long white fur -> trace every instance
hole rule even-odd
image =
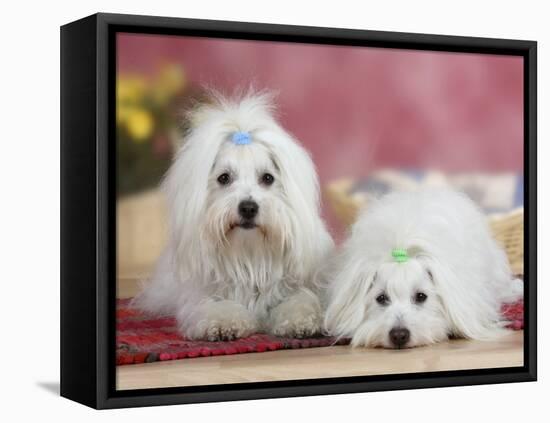
[[[325,318],[325,326],[328,333],[341,337],[351,337],[353,346],[393,347],[388,331],[396,327],[409,329],[411,337],[406,347],[429,344],[444,340],[451,336],[478,339],[489,339],[502,332],[503,322],[499,312],[502,303],[520,298],[523,294],[523,283],[512,276],[505,253],[492,237],[485,217],[473,202],[461,193],[442,189],[421,192],[391,193],[369,205],[353,226],[351,235],[332,264],[328,279],[328,307]],[[390,252],[396,248],[407,249],[410,259],[404,263],[395,262]],[[383,292],[391,299],[387,305],[380,305],[375,299]],[[417,292],[424,292],[428,298],[424,303],[415,303],[414,297]]]
[[[191,115],[192,126],[163,183],[169,210],[169,240],[152,276],[133,304],[151,313],[174,313],[184,336],[193,339],[229,339],[246,336],[255,331],[266,331],[283,336],[306,336],[319,332],[323,324],[314,272],[332,248],[333,243],[319,214],[319,191],[317,175],[311,158],[295,139],[278,124],[273,115],[272,97],[269,93],[249,93],[232,99],[214,93],[214,104],[200,106]],[[247,198],[259,203],[258,229],[231,228],[238,220],[238,204]],[[251,133],[252,141],[250,145],[235,145],[229,140],[235,131],[245,131]],[[259,184],[259,176],[267,171],[275,176],[275,183],[268,187]],[[225,171],[231,172],[234,181],[228,186],[220,186],[216,178]]]

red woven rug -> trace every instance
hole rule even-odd
[[[249,337],[231,341],[210,342],[185,340],[177,330],[175,319],[171,317],[165,317],[152,319],[135,310],[128,307],[129,299],[117,300],[117,314],[116,355],[117,365],[133,364],[158,361],[233,354],[272,351],[282,349],[308,348],[329,346],[334,344],[334,337],[320,337],[303,339],[281,338],[264,334],[256,334]],[[502,307],[502,313],[510,321],[509,328],[516,330],[523,329],[523,301],[513,304],[507,304]],[[347,340],[341,340],[336,344],[346,344]]]

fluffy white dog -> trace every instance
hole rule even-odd
[[[328,332],[340,337],[351,337],[353,346],[397,348],[425,345],[456,337],[487,339],[503,332],[503,322],[499,312],[501,303],[522,297],[523,282],[512,277],[506,255],[491,236],[486,219],[473,202],[459,192],[433,191],[389,194],[371,205],[359,218],[336,260],[330,279],[328,308],[325,318],[325,325]]]
[[[257,331],[266,331],[279,336],[300,337],[312,335],[322,330],[322,316],[313,273],[334,245],[319,214],[319,195],[317,175],[308,153],[274,119],[270,94],[250,93],[234,100],[215,95],[214,104],[200,106],[191,115],[192,126],[166,177],[163,185],[168,202],[169,214],[169,241],[149,282],[134,303],[139,307],[151,313],[174,313],[184,335],[189,339],[227,340],[246,336]]]

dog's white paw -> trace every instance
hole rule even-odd
[[[234,318],[229,320],[214,320],[208,321],[205,332],[204,338],[210,341],[228,341],[248,336],[255,332],[255,324],[249,319]]]
[[[322,327],[322,316],[317,302],[306,300],[301,303],[297,299],[293,298],[272,309],[270,320],[270,332],[275,335],[281,337],[302,338],[314,336],[321,333]]]
[[[195,339],[201,339],[211,341],[227,341],[248,336],[254,333],[257,329],[257,325],[253,317],[242,305],[228,301],[223,301],[219,302],[213,302],[204,307],[201,311],[200,316],[195,325],[183,331],[188,338]]]

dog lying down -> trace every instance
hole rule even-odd
[[[328,306],[325,318],[325,327],[328,333],[341,337],[350,337],[352,346],[404,348],[431,344],[455,337],[485,340],[506,332],[500,314],[501,303],[517,300],[523,296],[523,282],[512,276],[506,255],[492,237],[485,217],[471,200],[456,191],[440,191],[392,193],[369,205],[352,228],[352,234],[331,264],[328,279]]]

